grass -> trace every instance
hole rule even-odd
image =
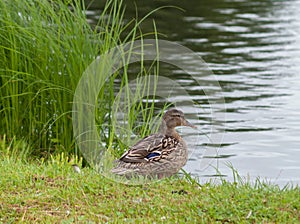
[[[0,222],[7,223],[14,223],[19,222],[32,223],[36,222],[41,223],[71,223],[75,222],[84,223],[184,223],[300,223],[300,187],[293,187],[281,189],[277,186],[264,184],[258,180],[253,184],[242,182],[237,177],[237,182],[231,183],[224,181],[220,184],[208,183],[201,185],[187,175],[182,177],[173,177],[156,182],[137,186],[132,186],[113,182],[103,177],[90,168],[83,168],[80,173],[74,172],[71,165],[75,162],[80,166],[81,162],[78,158],[68,158],[62,154],[46,161],[40,160],[34,160],[24,157],[19,159],[14,153],[18,147],[27,148],[22,141],[8,142],[2,139],[0,143]]]
[[[46,151],[52,147],[52,151],[62,151],[62,146],[66,149],[71,148],[73,141],[63,130],[71,130],[70,111],[73,91],[84,69],[102,49],[97,42],[98,38],[87,24],[78,2],[73,5],[71,10],[61,0],[58,4],[48,1],[26,1],[15,0],[11,1],[0,1],[0,54],[1,60],[0,73],[1,85],[0,94],[1,102],[0,106],[1,120],[1,133],[13,137],[23,138],[32,144],[38,154],[37,150]]]
[[[23,139],[31,146],[29,149],[31,154],[41,157],[49,156],[54,153],[60,154],[61,152],[78,154],[73,134],[72,119],[72,105],[75,90],[84,71],[97,57],[110,49],[125,42],[142,39],[143,35],[139,29],[140,21],[134,20],[125,22],[123,18],[124,8],[121,1],[108,0],[100,15],[98,23],[92,26],[87,22],[83,0],[67,1],[29,0],[31,1],[16,0],[6,1],[0,0],[0,97],[0,135],[6,135],[11,139],[15,136],[19,139]],[[116,136],[111,124],[111,113],[115,95],[127,85],[129,81],[126,66],[123,71],[119,71],[108,79],[103,87],[99,92],[95,107],[96,115],[95,119],[101,141],[105,143],[107,147],[115,144]],[[132,124],[136,118],[134,116],[145,109],[144,107],[127,105],[131,109],[129,117]],[[146,72],[142,62],[140,74],[145,76]],[[148,109],[153,110],[153,105],[148,105]],[[152,36],[156,36],[154,31]]]

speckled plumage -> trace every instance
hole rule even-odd
[[[196,128],[186,120],[182,111],[175,109],[171,109],[166,112],[163,117],[161,127],[161,132],[156,134],[152,134],[139,141],[134,145],[117,160],[115,166],[112,170],[112,173],[128,177],[136,176],[140,175],[145,177],[154,178],[159,178],[168,177],[176,173],[187,163],[188,153],[186,144],[177,132],[176,133],[175,127],[180,126],[187,126]]]

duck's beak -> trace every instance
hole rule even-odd
[[[193,129],[197,129],[197,127],[196,126],[192,124],[188,121],[185,119],[183,121],[183,126],[187,126],[193,128]]]

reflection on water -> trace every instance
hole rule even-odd
[[[150,11],[158,7],[170,4],[181,7],[184,11],[173,8],[165,8],[155,13],[143,23],[142,28],[145,33],[153,30],[153,20],[154,18],[162,39],[178,42],[198,53],[212,69],[222,88],[222,96],[205,96],[203,90],[209,88],[210,77],[201,77],[203,86],[196,85],[189,75],[171,66],[162,66],[161,73],[169,77],[176,78],[179,84],[186,88],[194,101],[197,108],[201,108],[197,114],[198,119],[193,121],[198,124],[201,134],[200,139],[197,133],[191,133],[184,136],[190,146],[192,154],[185,169],[204,180],[216,175],[216,168],[231,181],[233,173],[226,164],[230,162],[240,175],[245,176],[266,178],[283,185],[290,181],[300,184],[300,143],[299,139],[300,133],[300,77],[298,73],[300,69],[300,19],[299,14],[300,0],[284,1],[274,1],[270,0],[256,1],[251,0],[231,1],[204,0],[196,1],[156,1],[144,0],[137,3],[140,16],[144,16]],[[226,102],[226,111],[222,110],[222,105],[209,105],[208,97],[224,97]],[[216,134],[226,132],[221,142],[212,142],[207,138],[212,130],[211,126],[215,127]],[[135,7],[130,1],[126,1],[127,9],[125,16],[128,21],[136,16]],[[96,19],[102,6],[93,5],[88,14],[90,21]],[[217,115],[226,112],[225,119],[211,120],[211,110]],[[189,106],[184,106],[185,113],[191,113],[195,110]],[[208,160],[210,167],[203,166],[203,160]],[[222,144],[216,152],[215,144]],[[188,62],[193,66],[198,66],[191,61]],[[205,150],[211,151],[206,156]],[[174,93],[174,97],[181,98]]]

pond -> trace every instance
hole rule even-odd
[[[300,184],[300,89],[300,21],[299,12],[300,0],[282,1],[264,0],[260,1],[246,0],[222,0],[156,1],[144,0],[137,3],[138,15],[142,16],[159,7],[169,5],[177,6],[183,10],[172,7],[161,9],[150,16],[141,26],[144,33],[153,31],[153,18],[163,40],[174,41],[198,53],[212,70],[222,89],[219,96],[225,99],[226,112],[219,105],[209,105],[206,94],[204,98],[205,79],[202,87],[185,73],[175,68],[164,66],[162,70],[166,76],[176,78],[179,84],[188,90],[192,100],[198,103],[190,106],[182,103],[184,112],[193,115],[191,121],[198,125],[199,133],[183,128],[183,135],[191,150],[189,161],[184,168],[187,172],[199,177],[201,182],[220,176],[229,180],[233,180],[232,170],[230,166],[234,167],[242,177],[249,178],[253,181],[257,177],[283,186],[288,183]],[[92,22],[96,20],[101,10],[102,5],[95,2],[88,9],[88,17]],[[129,20],[136,17],[136,6],[129,1],[125,1],[126,7],[125,18]],[[211,114],[225,113],[225,117],[212,121]],[[217,138],[216,143],[209,140],[212,130]],[[195,113],[195,106],[200,108],[200,112]],[[174,92],[172,97],[181,98]],[[194,61],[189,61],[192,66]]]

